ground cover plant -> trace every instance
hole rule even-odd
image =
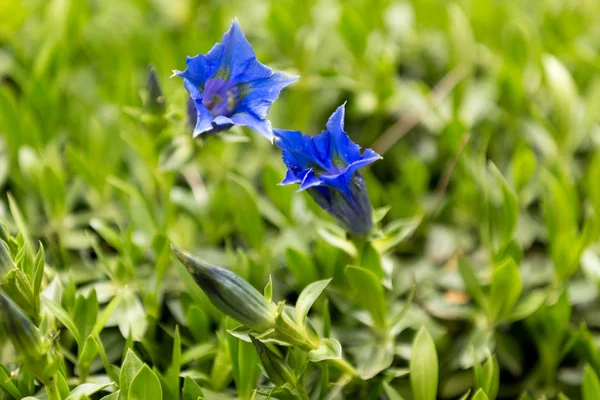
[[[201,399],[600,399],[599,313],[600,255],[600,3],[595,1],[287,0],[269,1],[129,0],[25,0],[0,2],[0,399],[104,399],[108,400]]]

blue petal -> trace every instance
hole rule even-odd
[[[197,111],[197,119],[195,129],[194,127],[193,138],[201,135],[210,133],[213,129],[212,123],[213,117],[209,110],[205,107],[201,100],[195,100],[195,107]]]
[[[323,176],[320,177],[321,181],[325,184],[337,190],[341,193],[349,200],[353,201],[353,197],[351,191],[350,184],[351,174],[342,173],[337,175]]]
[[[322,182],[315,175],[312,169],[311,169],[309,170],[308,170],[303,179],[300,187],[297,191],[302,191],[313,187],[321,185]]]
[[[259,117],[265,117],[272,103],[279,97],[281,90],[292,83],[296,82],[300,78],[297,76],[291,76],[278,72],[276,72],[270,76],[262,79],[259,79],[248,82],[248,93],[239,105],[250,110]]]
[[[202,92],[199,90],[200,84],[197,84],[193,81],[189,79],[184,79],[184,86],[188,92],[191,97],[195,100],[202,100],[203,96],[202,97]]]
[[[335,110],[329,119],[326,125],[327,131],[329,131],[331,135],[331,145],[332,157],[334,152],[340,156],[348,164],[360,159],[360,147],[350,140],[344,129],[345,102]]]
[[[235,124],[249,127],[250,128],[259,133],[271,141],[273,141],[273,132],[270,121],[260,118],[252,113],[250,112],[240,112],[242,113],[237,113],[230,117]]]
[[[231,128],[235,123],[230,118],[223,116],[218,116],[214,118],[212,122],[213,127],[219,130],[222,130]]]
[[[298,172],[308,168],[314,163],[315,154],[311,150],[311,138],[307,135],[303,136],[301,132],[288,130],[274,129],[275,139],[275,143],[282,151],[283,161],[288,168]],[[309,145],[308,150],[306,146],[307,141]]]
[[[272,69],[258,61],[256,57],[248,62],[242,74],[238,76],[238,80],[245,82],[267,78],[272,75]]]
[[[187,105],[187,109],[188,125],[191,127],[195,127],[197,123],[198,117],[198,112],[196,108],[194,99],[192,97],[188,97]]]
[[[330,138],[331,134],[327,131],[323,131],[321,134],[313,136],[311,146],[316,155],[318,155],[319,160],[321,160],[321,164],[326,165],[327,170],[333,166],[332,161],[332,155],[331,140]]]
[[[279,185],[285,185],[301,183],[301,181],[292,170],[288,170],[284,179]]]
[[[226,67],[229,73],[229,79],[238,81],[239,78],[244,72],[250,62],[256,59],[255,53],[251,45],[247,40],[236,17],[232,23],[231,27],[223,36],[222,41],[224,49],[221,61],[221,67]]]
[[[209,78],[214,75],[220,66],[224,48],[223,44],[216,43],[206,55],[202,54],[198,54],[197,56],[193,57],[188,56],[186,59],[187,70],[183,72],[176,71],[175,74],[191,82],[194,86],[198,87],[202,84]]]

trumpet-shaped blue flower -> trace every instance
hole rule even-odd
[[[248,126],[272,141],[273,135],[271,125],[266,116],[271,105],[278,97],[283,88],[298,80],[298,76],[289,76],[279,72],[273,73],[271,69],[258,61],[251,45],[245,37],[236,18],[222,39],[222,43],[216,43],[207,54],[200,54],[194,57],[188,57],[186,61],[187,67],[186,71],[174,71],[174,75],[184,78],[184,85],[193,100],[197,115],[193,137],[228,129],[235,125]]]
[[[301,132],[275,129],[275,143],[282,151],[283,160],[288,169],[286,177],[281,184],[300,184],[299,191],[306,190],[317,203],[350,231],[361,236],[368,234],[372,227],[372,209],[363,177],[357,170],[381,158],[379,154],[368,148],[361,154],[359,146],[350,140],[344,129],[344,104],[332,114],[327,123],[325,131],[312,137]]]

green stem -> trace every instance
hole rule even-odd
[[[61,400],[61,396],[59,391],[58,388],[56,377],[56,375],[49,379],[51,380],[46,384],[46,390],[47,396],[49,400]]]
[[[343,359],[333,359],[335,360],[330,360],[333,365],[340,370],[340,371],[345,372],[353,377],[353,378],[358,377],[358,373],[356,370],[350,363]]]
[[[296,389],[298,392],[299,393],[298,398],[301,400],[308,400],[310,399],[306,390],[303,386],[297,386]]]

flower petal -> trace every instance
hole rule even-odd
[[[176,71],[175,74],[183,78],[191,81],[197,87],[204,83],[208,79],[215,74],[221,64],[221,60],[223,55],[224,47],[221,43],[216,43],[206,55],[202,54],[199,54],[193,57],[188,56],[186,59],[187,70],[183,72]]]
[[[232,127],[235,123],[230,118],[223,116],[216,116],[212,122],[213,128],[219,131],[226,130]]]
[[[244,112],[237,113],[230,117],[235,124],[249,127],[250,128],[259,133],[271,141],[273,141],[273,132],[270,121],[258,117],[252,113],[244,111]]]
[[[343,173],[336,175],[324,175],[319,177],[322,182],[326,185],[331,187],[337,190],[349,200],[352,200],[353,198],[350,187],[350,179],[352,178],[352,174]]]
[[[213,117],[209,110],[207,109],[201,101],[196,99],[194,103],[197,112],[197,116],[196,125],[193,133],[193,137],[197,137],[201,135],[210,133],[213,129],[212,123]]]
[[[298,80],[299,76],[292,76],[277,72],[270,76],[262,79],[258,79],[248,82],[248,92],[240,104],[240,106],[250,110],[256,115],[262,118],[266,116],[271,105],[279,96],[282,89]]]
[[[344,129],[345,103],[336,109],[327,122],[326,127],[330,134],[331,145],[330,149],[332,153],[331,156],[337,154],[344,160],[346,164],[350,164],[360,158],[360,146],[351,141]]]
[[[275,144],[281,149],[284,163],[288,168],[297,172],[307,169],[314,163],[315,154],[304,146],[308,142],[310,146],[310,138],[308,135],[304,136],[298,131],[276,129],[274,130],[275,140]]]
[[[301,183],[301,179],[298,178],[292,170],[288,170],[284,179],[279,185],[285,185]]]
[[[314,172],[312,169],[308,170],[303,179],[299,189],[298,190],[298,191],[302,191],[313,187],[321,185],[322,182],[315,176]]]
[[[256,55],[251,45],[246,38],[236,17],[233,22],[229,30],[223,35],[222,42],[224,49],[220,65],[228,69],[229,75],[229,79],[238,81],[238,79],[244,72],[250,62],[256,60]]]

